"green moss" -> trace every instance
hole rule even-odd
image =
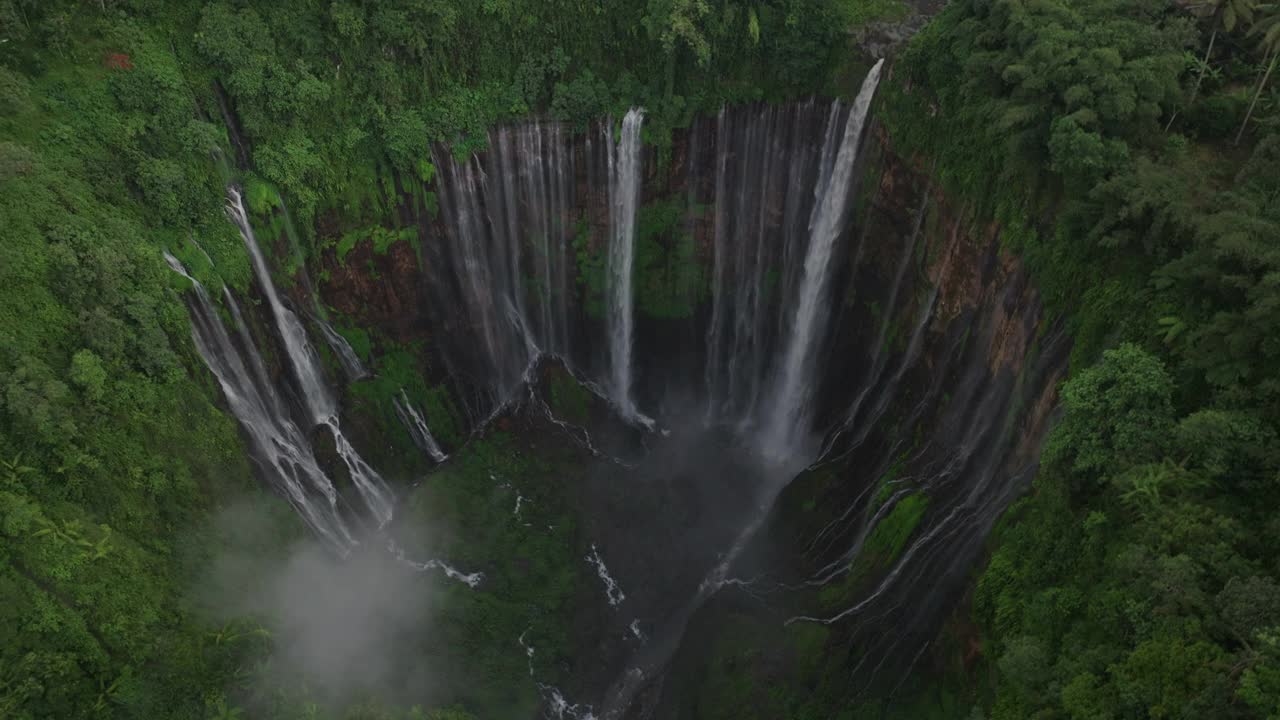
[[[336,244],[335,251],[339,263],[345,263],[347,255],[360,243],[369,242],[375,255],[385,255],[393,244],[403,241],[417,244],[417,228],[410,227],[397,229],[390,229],[377,225],[350,231],[343,234]]]
[[[872,504],[873,510],[881,507],[894,493],[893,483],[904,470],[909,451],[898,455],[878,481],[878,488]]]
[[[483,717],[530,717],[540,699],[528,673],[530,661],[515,643],[518,637],[537,649],[532,661],[537,678],[556,683],[572,648],[569,633],[576,610],[572,601],[591,569],[580,560],[585,551],[564,493],[564,479],[581,472],[582,458],[568,448],[540,445],[540,450],[515,437],[498,431],[468,444],[429,477],[422,487],[409,496],[399,523],[408,537],[417,525],[429,530],[430,539],[412,550],[428,557],[442,557],[461,569],[485,571],[485,581],[474,591],[452,582],[440,606],[429,646],[446,660],[439,664],[441,694]],[[519,516],[515,512],[517,497],[521,498]]]
[[[651,317],[663,319],[683,319],[692,317],[696,304],[708,295],[707,272],[697,256],[697,249],[692,235],[684,231],[687,221],[705,212],[705,206],[689,207],[684,197],[659,200],[642,207],[638,213],[635,243],[635,291],[638,310]]]
[[[903,497],[883,520],[876,526],[868,537],[863,549],[863,554],[868,554],[887,564],[893,562],[899,555],[914,532],[928,507],[929,499],[925,494],[915,494]]]
[[[369,333],[361,328],[353,326],[346,327],[335,327],[336,331],[344,338],[360,360],[366,363],[371,361],[372,345],[372,340]]]
[[[352,384],[349,389],[352,395],[370,406],[384,431],[397,440],[397,444],[408,450],[413,448],[410,436],[399,420],[393,401],[403,389],[409,400],[422,408],[433,435],[445,446],[456,446],[462,441],[460,425],[446,391],[442,386],[428,386],[423,377],[419,358],[423,356],[419,345],[402,346],[388,345],[378,356],[372,368],[373,375]]]
[[[852,561],[847,571],[841,579],[824,587],[819,594],[819,603],[825,611],[834,611],[840,609],[854,600],[856,594],[875,572],[890,566],[905,548],[928,507],[929,499],[925,494],[913,494],[900,499],[890,512],[875,525],[868,535],[859,553]]]
[[[244,200],[248,210],[257,215],[269,215],[281,207],[282,203],[277,190],[268,182],[255,175],[251,174],[245,178],[244,187]]]
[[[567,371],[557,368],[550,379],[550,405],[553,411],[559,418],[581,426],[586,426],[590,419],[589,414],[589,409],[592,396],[589,391],[585,388]]]

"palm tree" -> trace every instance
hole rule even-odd
[[[1263,52],[1263,64],[1266,68],[1259,82],[1252,101],[1235,139],[1235,145],[1239,144],[1260,98],[1280,58],[1280,4],[1270,4],[1263,7],[1263,15],[1253,26],[1250,31],[1250,36],[1260,36],[1259,45]]]
[[[1201,13],[1211,17],[1212,27],[1211,36],[1203,59],[1199,64],[1199,70],[1192,94],[1187,103],[1188,108],[1194,104],[1209,66],[1209,62],[1219,31],[1232,32],[1239,22],[1252,23],[1254,14],[1258,7],[1260,0],[1200,0],[1194,4]],[[1176,111],[1165,128],[1167,133],[1177,115]]]

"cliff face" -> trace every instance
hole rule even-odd
[[[874,126],[864,140],[854,214],[837,259],[838,267],[818,402],[819,429],[843,422],[866,384],[880,385],[950,365],[954,359],[941,349],[940,340],[977,324],[991,324],[989,345],[980,349],[992,375],[1020,372],[1039,329],[1042,315],[1037,295],[1016,259],[1000,251],[1000,227],[978,227],[930,181],[927,160],[897,157],[890,139]],[[662,158],[650,145],[645,147],[639,251],[650,255],[637,266],[636,356],[640,403],[659,407],[673,395],[702,394],[704,387],[717,221],[717,191],[732,194],[738,187],[717,188],[717,164],[745,153],[765,151],[756,137],[734,137],[718,130],[717,118],[700,118],[689,128],[676,132]],[[412,229],[417,242],[397,241],[378,251],[373,241],[358,241],[343,253],[334,248],[350,229],[336,211],[320,216],[315,231],[324,249],[310,264],[322,301],[355,327],[366,329],[378,341],[430,346],[433,383],[448,380],[447,366],[469,376],[453,388],[486,382],[476,371],[479,328],[457,297],[472,258],[456,258],[450,238],[459,234],[439,205],[447,201],[443,170],[432,185],[400,177],[379,223],[389,231]],[[564,139],[564,196],[553,209],[555,227],[563,234],[554,250],[566,299],[566,358],[589,375],[601,375],[605,365],[600,267],[609,231],[607,158],[602,148],[601,127]],[[745,188],[751,195],[732,209],[759,213],[764,243],[781,245],[789,177],[779,174],[775,181]],[[493,195],[482,195],[474,222],[490,229],[511,220],[516,242],[530,243],[539,232],[522,194],[505,209],[493,206]],[[774,131],[810,148],[822,145],[821,125],[783,117]],[[500,185],[491,153],[476,160],[480,185]],[[517,255],[526,284],[539,271],[537,250],[525,248]],[[788,314],[779,293],[762,301],[763,311],[785,324]],[[766,353],[777,350],[777,328],[768,327],[756,339]],[[765,255],[767,273],[784,273],[783,258]],[[513,170],[517,183],[530,181],[527,167]],[[534,150],[517,145],[506,150],[512,158]],[[671,279],[686,269],[691,283]],[[481,262],[495,251],[480,247]],[[735,144],[725,152],[718,145],[727,139]],[[524,289],[536,300],[537,287]]]
[[[760,707],[769,707],[764,688],[792,677],[782,670],[795,637],[809,638],[804,653],[813,669],[869,662],[875,667],[839,693],[881,688],[930,656],[921,653],[960,598],[992,525],[1011,501],[1028,488],[1065,366],[1068,344],[1061,330],[1046,322],[1037,293],[1018,261],[1000,250],[1001,227],[978,224],[930,180],[928,159],[899,157],[884,132],[872,126],[859,153],[851,222],[836,254],[828,329],[815,349],[813,465],[786,486],[733,573],[759,579],[764,593],[727,587],[691,620],[690,631],[704,642],[685,642],[672,662],[685,670],[641,691],[639,705],[662,717],[696,716],[706,694],[720,639],[750,623],[764,637],[764,652],[736,670],[760,678]],[[362,239],[340,252],[340,239],[352,232],[337,214],[322,215],[315,230],[325,249],[309,267],[323,303],[372,338],[372,370],[377,374],[392,349],[409,348],[425,384],[445,387],[463,429],[479,421],[495,400],[498,376],[520,370],[528,343],[556,353],[588,377],[604,377],[606,362],[600,274],[609,231],[609,140],[600,126],[576,136],[554,126],[531,124],[494,132],[490,152],[464,163],[438,152],[435,182],[395,179],[379,223],[387,232],[413,231],[388,245]],[[784,300],[803,278],[798,261],[813,199],[805,173],[815,173],[828,110],[820,103],[735,108],[720,118],[703,118],[673,136],[668,153],[645,148],[637,238],[635,355],[638,405],[660,419],[714,405],[719,363],[734,363],[748,380],[724,385],[723,407],[731,408],[766,380],[792,312]],[[717,281],[717,231],[757,243]],[[716,336],[716,293],[732,299],[719,309],[744,323]],[[759,291],[737,293],[715,283],[747,283],[754,272]]]
[[[939,643],[944,625],[960,605],[993,524],[1008,505],[1028,489],[1056,406],[1056,388],[1065,374],[1070,343],[1061,328],[1046,320],[1038,294],[1017,259],[1000,250],[1001,227],[977,223],[930,180],[928,159],[897,156],[890,137],[878,131],[868,140],[858,214],[852,228],[826,370],[821,380],[819,426],[828,429],[820,458],[786,487],[735,573],[748,584],[726,588],[696,616],[665,684],[649,693],[650,717],[702,717],[715,708],[744,706],[744,717],[779,717],[810,700],[832,712],[897,691],[912,670],[969,667],[981,646],[960,627]],[[747,699],[723,694],[734,677],[750,688]],[[734,650],[744,635],[758,638],[750,651]],[[769,688],[806,688],[796,696]]]

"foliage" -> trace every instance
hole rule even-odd
[[[1134,344],[1126,343],[1115,349],[1106,351],[1101,361],[1078,374],[1061,388],[1061,398],[1067,413],[1045,451],[1044,460],[1051,462],[1060,461],[1068,464],[1075,473],[1083,477],[1090,477],[1159,458],[1173,427],[1171,395],[1174,384],[1158,360]]]
[[[899,69],[904,81],[889,89],[886,117],[895,144],[934,157],[945,188],[979,207],[979,217],[1005,223],[1008,246],[1022,253],[1052,308],[1074,329],[1073,377],[1060,389],[1064,415],[1048,442],[1032,496],[1010,510],[992,541],[994,552],[977,585],[974,611],[987,633],[984,649],[995,669],[992,699],[979,710],[991,718],[1062,717],[1268,717],[1275,707],[1275,658],[1264,649],[1273,632],[1280,547],[1269,512],[1280,492],[1280,461],[1274,441],[1280,422],[1275,327],[1280,301],[1274,266],[1279,249],[1280,137],[1260,124],[1244,153],[1215,145],[1245,111],[1240,86],[1266,71],[1250,52],[1248,3],[1232,3],[1232,30],[1209,12],[1202,35],[1193,18],[1167,3],[1139,0],[1015,3],[969,0],[952,4],[912,42]],[[1196,65],[1179,59],[1185,48],[1215,64],[1188,107],[1181,86],[1197,83]],[[1216,34],[1216,56],[1201,46]]]
[[[357,402],[356,410],[374,427],[390,447],[386,455],[389,460],[408,457],[418,458],[421,454],[413,445],[412,439],[396,411],[394,400],[402,394],[422,413],[430,428],[433,436],[446,449],[461,444],[463,427],[450,402],[447,391],[441,386],[430,386],[426,379],[421,360],[424,355],[420,347],[404,347],[386,343],[371,366],[372,375],[350,385],[350,394]]]
[[[819,595],[819,604],[827,611],[837,611],[842,609],[877,571],[890,567],[905,548],[927,510],[929,499],[924,493],[916,493],[900,498],[888,513],[871,527],[859,551],[840,580],[823,588]]]
[[[162,265],[160,250],[172,251],[207,287],[248,288],[250,273],[241,242],[223,216],[223,160],[246,154],[246,201],[276,231],[288,232],[284,198],[300,219],[302,255],[316,257],[316,227],[326,210],[340,213],[339,255],[367,240],[383,252],[404,235],[386,207],[398,189],[433,208],[434,154],[480,150],[493,123],[537,113],[579,126],[636,104],[647,107],[646,139],[661,150],[694,114],[730,102],[846,92],[848,26],[902,13],[897,3],[836,0],[538,2],[438,0],[219,0],[197,4],[163,0],[0,0],[0,620],[0,715],[7,717],[242,717],[243,668],[263,657],[254,633],[209,627],[182,596],[224,539],[196,529],[228,497],[254,487],[233,423],[213,405],[218,392],[192,351],[179,280]],[[1009,516],[974,598],[996,672],[992,717],[1266,717],[1280,712],[1277,528],[1280,402],[1280,139],[1276,135],[1274,14],[1238,1],[1200,21],[1162,0],[956,0],[909,47],[886,94],[885,120],[896,146],[936,159],[943,186],[1001,225],[1077,338],[1074,376],[1034,494]],[[532,713],[538,696],[510,639],[529,629],[540,677],[553,678],[568,652],[567,614],[583,566],[557,480],[566,474],[565,458],[537,456],[500,434],[469,446],[410,501],[411,510],[482,530],[472,544],[444,535],[432,549],[499,579],[530,573],[538,582],[451,593],[442,624],[474,684],[458,700],[484,718]],[[344,330],[378,375],[352,387],[348,400],[392,454],[411,454],[390,400],[403,389],[451,449],[463,445],[460,420],[419,361],[424,353]],[[641,211],[637,268],[638,308],[654,318],[687,318],[706,288],[694,247],[669,200]],[[709,685],[739,696],[707,711],[827,717],[837,714],[736,671],[760,658],[728,648]],[[864,562],[889,563],[905,546],[927,508],[922,497],[902,497],[868,536]],[[574,242],[587,311],[600,316],[604,261],[584,230]],[[459,718],[462,712],[360,705],[349,716]],[[527,494],[530,513],[556,530],[536,533],[514,519],[512,490]],[[268,714],[307,716],[318,712],[305,692]],[[1201,66],[1187,61],[1215,31],[1226,35]],[[1249,144],[1239,151],[1215,145],[1236,127]],[[573,387],[553,388],[557,404],[576,413]],[[806,659],[825,639],[798,639]],[[502,489],[492,477],[529,484]]]
[[[196,364],[184,306],[159,255],[164,247],[183,257],[208,254],[233,285],[248,278],[239,241],[222,216],[219,185],[208,157],[219,141],[213,126],[198,118],[195,99],[166,45],[127,18],[106,25],[88,41],[50,11],[25,3],[4,5],[30,34],[6,45],[0,64],[0,327],[0,600],[5,628],[0,660],[0,714],[15,718],[200,716],[207,690],[233,672],[243,649],[205,643],[205,621],[185,606],[184,597],[201,553],[178,552],[184,543],[207,543],[205,552],[216,551],[216,541],[194,532],[223,498],[255,488],[233,422],[213,405],[214,390],[204,374],[187,374]],[[127,53],[133,67],[106,70],[94,64],[107,50]],[[37,39],[48,52],[30,51]]]
[[[434,621],[431,647],[447,654],[443,665],[456,670],[435,680],[480,717],[531,717],[538,703],[538,689],[529,675],[531,667],[539,679],[555,680],[558,666],[567,659],[575,609],[572,599],[591,567],[577,560],[586,554],[585,542],[575,533],[575,520],[564,498],[565,480],[582,461],[572,448],[542,442],[530,443],[498,431],[465,446],[408,499],[404,512],[409,526],[437,528],[439,537],[411,549],[411,553],[427,557],[447,557],[450,563],[470,571],[484,571],[486,580],[475,590],[452,583]],[[518,638],[537,650],[531,660],[519,649]]]
[[[549,384],[549,404],[554,414],[559,418],[582,427],[586,427],[590,418],[590,408],[592,397],[589,391],[574,379],[568,371],[560,367],[552,368]]]
[[[635,290],[637,306],[640,312],[655,318],[690,318],[698,304],[709,296],[706,267],[698,258],[694,238],[686,227],[681,227],[682,222],[688,222],[690,213],[695,217],[701,212],[699,208],[688,208],[684,198],[671,198],[643,206],[638,213],[635,243]]]
[[[304,221],[353,191],[365,169],[385,162],[413,177],[437,143],[450,143],[461,153],[484,147],[486,129],[503,120],[546,111],[581,128],[588,119],[642,103],[649,111],[651,128],[672,128],[687,122],[694,112],[746,94],[782,96],[822,90],[835,81],[843,27],[871,19],[846,0],[769,0],[748,6],[722,0],[652,0],[642,3],[611,0],[601,3],[467,2],[456,0],[321,3],[297,0],[269,5],[218,0],[195,11],[161,6],[166,21],[178,16],[193,24],[196,54],[187,61],[211,66],[231,99],[246,134],[253,138],[252,160],[258,173],[281,188]]]

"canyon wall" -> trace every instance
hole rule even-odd
[[[760,652],[731,669],[762,688],[785,683],[816,688],[831,701],[891,690],[912,669],[937,658],[928,651],[963,592],[992,526],[1005,508],[1029,487],[1068,355],[1065,333],[1045,318],[1036,291],[1018,262],[1000,249],[1001,228],[979,223],[933,184],[927,159],[899,157],[885,132],[872,122],[852,163],[847,202],[820,299],[824,312],[807,360],[805,419],[796,456],[809,466],[760,499],[767,520],[720,579],[717,597],[690,609],[688,641],[668,660],[683,672],[653,674],[626,691],[631,716],[699,718],[700,703],[725,704],[710,673],[726,659],[720,640],[748,625],[763,638]],[[305,277],[290,289],[292,305],[308,308],[314,291],[341,331],[357,329],[371,376],[407,378],[398,386],[356,381],[343,397],[348,430],[377,467],[403,465],[405,483],[421,468],[395,461],[408,442],[396,438],[390,396],[411,385],[407,399],[434,398],[426,421],[453,427],[440,438],[447,453],[495,413],[531,373],[539,354],[552,354],[608,395],[608,257],[616,197],[617,128],[609,121],[577,133],[555,123],[531,122],[491,131],[488,151],[463,159],[437,147],[432,178],[385,174],[359,207],[320,215]],[[790,301],[810,279],[803,263],[834,166],[837,133],[849,120],[848,105],[817,99],[777,106],[753,105],[725,109],[642,149],[635,235],[634,405],[660,426],[690,416],[742,438],[756,438],[772,422],[782,343],[797,319]],[[803,638],[806,678],[785,668]],[[761,694],[756,717],[792,711]],[[284,235],[275,241],[277,254],[289,251]],[[577,689],[599,693],[598,679]]]

